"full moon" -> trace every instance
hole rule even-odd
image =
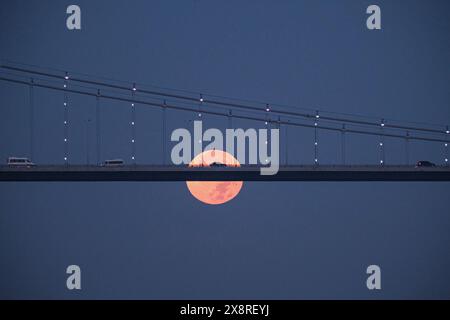
[[[191,194],[200,201],[207,204],[216,205],[225,203],[237,196],[241,189],[244,181],[187,181],[187,186]],[[240,163],[229,153],[219,150],[208,150],[199,154],[190,162],[189,166],[209,166],[213,163],[219,163],[224,164],[227,166],[240,166]]]

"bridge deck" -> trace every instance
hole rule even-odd
[[[40,165],[27,168],[0,166],[0,181],[176,181],[197,180],[206,181],[210,180],[223,181],[243,180],[248,181],[450,181],[450,166],[440,166],[425,168],[416,168],[412,166],[331,166],[281,166],[277,175],[261,175],[259,167],[255,166],[245,166],[238,168],[223,168],[219,167],[191,168],[184,166],[129,165],[118,167],[109,167],[78,165]]]

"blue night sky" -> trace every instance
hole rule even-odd
[[[450,209],[449,183],[358,182],[245,182],[238,197],[220,206],[205,205],[191,196],[184,182],[110,182],[72,183],[0,182],[0,298],[27,298],[250,299],[367,299],[450,298]],[[0,58],[23,63],[184,90],[371,117],[446,125],[450,123],[450,26],[448,1],[367,1],[363,0],[255,1],[25,1],[3,1],[0,7]],[[29,156],[29,87],[0,81],[0,160],[12,156]],[[34,93],[35,114],[34,161],[42,165],[63,163],[63,94],[38,88]],[[95,117],[95,99],[70,94],[69,156],[72,164],[95,162],[95,129],[86,123]],[[121,158],[130,163],[130,107],[125,102],[101,102],[102,132],[101,159]],[[136,106],[136,163],[157,164],[162,162],[162,140],[171,149],[170,137],[162,136],[161,109]],[[310,129],[291,128],[281,133],[282,162],[288,149],[290,164],[311,164],[314,159],[313,134]],[[379,163],[378,137],[349,136],[347,142],[347,163]],[[410,161],[429,160],[441,165],[445,156],[442,143],[411,142]],[[320,133],[319,162],[332,164],[340,161],[339,133]],[[69,31],[66,27],[66,7],[72,3],[81,6],[83,30]],[[373,3],[381,6],[383,30],[369,31],[366,27],[366,8]],[[403,141],[386,139],[386,163],[404,163]],[[66,289],[66,266],[78,264],[82,271],[82,291],[71,291]],[[369,291],[366,286],[366,268],[373,263],[382,269],[382,291]],[[168,111],[168,130],[192,126],[193,114]],[[226,120],[205,115],[203,126],[225,128]],[[247,128],[257,125],[238,119],[232,125]]]

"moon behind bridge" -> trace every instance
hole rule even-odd
[[[236,197],[239,193],[243,185],[243,181],[185,181],[190,192],[195,198],[204,203],[212,205],[216,205],[225,203]],[[240,163],[229,153],[219,150],[208,150],[199,154],[190,162],[189,166],[193,167],[198,166],[203,166],[207,167],[214,163],[220,163],[229,166],[240,166]]]

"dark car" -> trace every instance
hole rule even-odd
[[[416,165],[416,167],[434,167],[437,166],[433,163],[429,161],[418,161]]]
[[[102,164],[102,166],[109,167],[113,167],[122,166],[124,165],[124,161],[121,159],[115,159],[111,160],[105,160]]]
[[[227,165],[222,163],[216,162],[214,162],[210,164],[210,167],[227,167]]]

